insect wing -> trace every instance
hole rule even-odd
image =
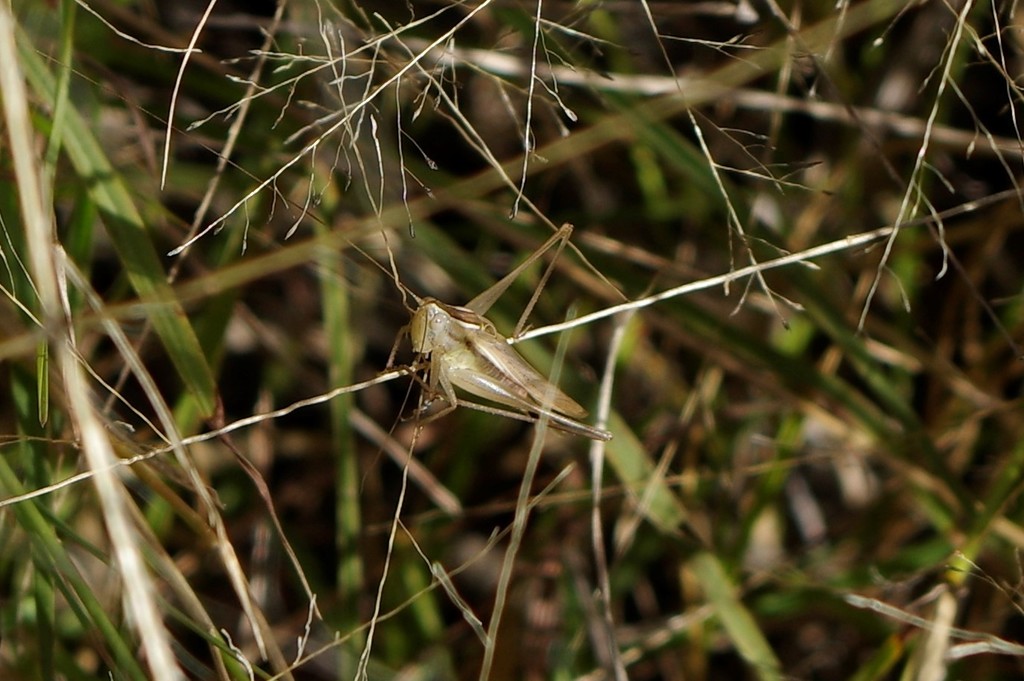
[[[557,412],[533,404],[531,400],[525,399],[525,393],[522,387],[507,380],[494,378],[482,371],[480,366],[469,367],[458,364],[445,364],[446,378],[455,386],[471,394],[514,408],[518,412],[525,410],[536,412],[540,416],[549,419],[551,427],[575,435],[606,442],[612,438],[610,432],[589,426]]]
[[[497,334],[479,333],[468,336],[474,353],[482,360],[480,369],[486,371],[491,377],[500,381],[511,392],[532,408],[543,408],[575,418],[587,417],[587,412],[583,407],[552,384],[524,359]]]

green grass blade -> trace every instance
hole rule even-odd
[[[185,313],[166,281],[164,269],[142,218],[128,190],[120,180],[88,125],[74,110],[68,108],[65,122],[64,147],[81,178],[89,185],[90,195],[98,209],[131,283],[139,297],[147,305],[147,316],[184,384],[197,401],[203,414],[212,414],[215,404],[215,385],[212,371]],[[30,83],[36,94],[51,106],[55,106],[55,83],[28,40],[20,36],[19,53]]]
[[[783,677],[780,671],[781,665],[755,619],[738,597],[736,587],[719,560],[710,553],[704,552],[695,556],[690,563],[708,600],[712,605],[719,620],[742,657],[750,665],[757,676],[764,681],[781,681]]]

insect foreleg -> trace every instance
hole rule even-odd
[[[385,369],[388,369],[394,366],[394,362],[396,358],[398,350],[404,337],[410,332],[410,324],[407,324],[400,328],[388,357],[387,363]]]
[[[430,369],[430,382],[432,388],[436,394],[438,385],[441,389],[440,393],[449,404],[452,410],[459,404],[452,381],[447,366],[444,361],[435,359]]]
[[[447,415],[459,406],[460,402],[457,398],[452,384],[448,376],[444,363],[436,358],[429,366],[429,375],[427,381],[423,385],[423,394],[428,398],[424,400],[421,395],[421,404],[418,410],[421,414],[427,410],[439,395],[446,403],[446,407],[424,418],[420,423],[426,423]]]

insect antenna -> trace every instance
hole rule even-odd
[[[418,306],[421,302],[421,298],[417,296],[402,283],[398,273],[397,266],[392,248],[386,230],[382,229],[381,233],[388,256],[388,261],[390,269],[389,273],[397,288],[402,298],[402,303],[405,308],[410,314],[414,314],[414,310],[409,304],[407,299],[411,296]]]

